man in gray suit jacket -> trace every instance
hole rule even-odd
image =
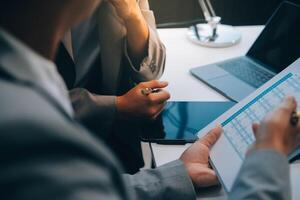
[[[194,187],[206,187],[217,183],[217,177],[208,164],[209,149],[217,140],[221,133],[221,129],[217,128],[198,141],[182,155],[180,159],[154,170],[147,170],[134,175],[122,175],[118,162],[111,153],[100,140],[96,138],[74,121],[72,108],[69,101],[66,87],[58,74],[52,61],[61,38],[66,30],[90,14],[100,1],[93,0],[46,0],[42,1],[30,0],[21,1],[15,0],[1,1],[0,14],[0,86],[1,100],[0,131],[1,143],[0,160],[0,182],[2,199],[134,199],[195,199]],[[255,125],[254,130],[258,136],[257,142],[247,157],[236,184],[233,189],[231,199],[289,199],[288,161],[285,155],[294,147],[299,131],[299,125],[295,127],[291,126],[289,122],[291,114],[296,108],[296,103],[293,98],[289,98],[275,111],[263,121],[261,125]]]

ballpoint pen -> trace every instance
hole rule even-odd
[[[141,92],[142,94],[147,96],[152,93],[156,93],[162,90],[158,88],[145,88],[141,90]]]
[[[295,127],[296,126],[297,126],[300,116],[300,111],[295,111],[293,112],[292,112],[290,120],[290,124]]]

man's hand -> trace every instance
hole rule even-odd
[[[193,183],[196,188],[201,187],[207,187],[212,186],[218,184],[218,179],[214,171],[210,168],[209,161],[209,153],[210,149],[215,143],[221,135],[222,129],[221,127],[216,127],[205,136],[201,139],[196,142],[189,148],[184,152],[180,158],[183,162],[187,169],[188,173],[191,178]]]
[[[256,137],[256,142],[250,150],[259,149],[272,149],[277,151],[287,156],[294,148],[298,143],[299,136],[300,130],[300,122],[295,126],[291,126],[290,120],[292,112],[296,110],[297,106],[296,100],[292,97],[287,97],[282,103],[279,107],[272,112],[267,115],[260,124],[253,124],[253,130]]]
[[[155,119],[161,112],[164,108],[166,101],[170,98],[170,94],[167,91],[163,90],[168,84],[167,82],[152,80],[154,81],[144,82],[139,84],[124,95],[117,98],[117,109],[120,115],[120,117],[129,119],[130,118],[146,118]],[[146,88],[154,88],[161,89],[157,92],[146,95],[142,94],[142,89]]]

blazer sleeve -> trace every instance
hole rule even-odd
[[[251,200],[287,200],[291,199],[291,194],[289,166],[288,161],[286,157],[280,154],[275,151],[269,150],[257,150],[248,155],[243,165],[236,181],[229,195],[229,200],[237,200],[235,199],[244,200],[244,199]]]
[[[77,88],[69,91],[70,98],[73,108],[75,112],[75,118],[82,123],[88,128],[93,131],[98,133],[102,133],[101,136],[105,138],[108,137],[109,130],[111,130],[112,125],[115,119],[117,113],[116,104],[116,96],[96,95],[91,93],[85,89],[81,88]],[[99,126],[99,122],[102,124]]]
[[[182,162],[178,160],[167,164],[157,168],[156,169],[144,170],[134,175],[123,175],[124,181],[129,187],[130,193],[134,195],[134,199],[152,200],[153,199],[157,200],[170,199],[179,200],[183,199],[188,200],[195,200],[196,196],[194,188],[192,183]]]
[[[154,12],[150,10],[148,0],[139,0],[138,2],[143,15],[148,25],[149,33],[148,48],[146,57],[142,61],[139,66],[134,66],[128,54],[127,43],[125,39],[124,52],[126,59],[129,64],[133,81],[138,82],[147,81],[157,79],[159,79],[164,72],[166,56],[166,50],[158,35],[156,28],[155,18],[153,13]]]

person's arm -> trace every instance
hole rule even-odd
[[[160,40],[156,30],[156,26],[155,19],[153,12],[150,10],[148,0],[141,0],[137,2],[136,0],[109,0],[114,6],[118,14],[123,20],[126,27],[127,33],[125,42],[125,46],[124,53],[130,66],[132,73],[132,77],[135,82],[140,82],[152,80],[157,79],[161,76],[164,70],[165,63],[166,51],[164,46]]]
[[[129,119],[153,119],[157,117],[163,109],[166,101],[170,98],[170,94],[166,91],[162,89],[168,85],[168,82],[155,81],[144,82],[139,84],[125,94],[121,96],[110,96],[93,94],[86,90],[82,88],[78,88],[71,90],[69,94],[75,113],[75,117],[87,127],[93,130],[99,131],[103,133],[107,133],[116,118]],[[146,88],[159,88],[161,91],[147,95],[143,95],[141,91]],[[101,123],[101,126],[98,124]]]
[[[117,97],[116,96],[100,95],[93,94],[85,89],[81,88],[76,88],[69,92],[70,99],[75,113],[75,118],[79,121],[85,126],[94,132],[101,133],[104,138],[108,137],[107,133],[108,134],[116,117],[117,113],[116,101]]]
[[[3,191],[1,195],[5,199],[60,199],[64,200],[101,199],[122,199],[126,200],[153,199],[175,199],[195,200],[195,196],[194,187],[211,185],[216,183],[217,179],[212,169],[209,168],[208,159],[208,155],[209,149],[218,138],[220,134],[219,130],[215,129],[202,139],[197,142],[180,157],[181,161],[175,161],[153,170],[146,170],[134,175],[122,175],[117,163],[110,151],[108,151],[102,143],[75,123],[69,121],[58,115],[54,115],[53,118],[41,118],[36,122],[31,123],[30,118],[23,123],[14,122],[6,126],[0,126],[0,131],[2,134],[1,146],[2,150],[0,154],[2,164],[0,168],[0,181]]]
[[[125,182],[129,185],[130,190],[137,199],[143,199],[147,200],[154,199],[160,200],[161,199],[172,199],[179,200],[183,199],[188,200],[196,199],[195,190],[204,189],[207,187],[218,184],[218,180],[214,171],[210,168],[209,161],[209,150],[220,137],[222,128],[217,127],[212,130],[205,136],[197,141],[182,154],[179,160],[167,164],[152,170],[146,170],[134,175],[124,175]]]
[[[188,200],[195,200],[196,196],[192,182],[188,175],[187,171],[182,162],[182,161],[177,160],[155,169],[144,170],[134,175],[130,175],[126,174],[123,175],[124,181],[127,184],[130,191],[134,195],[135,199],[151,200],[154,199],[158,200],[167,199],[179,200],[183,199]]]
[[[241,200],[247,199],[260,200],[287,200],[291,199],[290,183],[289,170],[289,166],[287,158],[282,154],[276,151],[268,150],[255,150],[248,155],[244,163],[236,181],[229,195],[229,199],[232,200],[238,199]]]
[[[243,165],[236,181],[229,196],[229,199],[237,199],[244,200],[242,199],[269,200],[287,200],[291,199],[290,175],[289,170],[289,165],[287,157],[288,153],[292,151],[297,144],[297,137],[299,137],[300,127],[299,122],[298,125],[292,126],[290,122],[291,113],[296,110],[297,106],[294,98],[287,98],[280,107],[266,116],[260,125],[256,124],[253,125],[253,130],[256,137],[256,142],[247,154],[246,159]]]

